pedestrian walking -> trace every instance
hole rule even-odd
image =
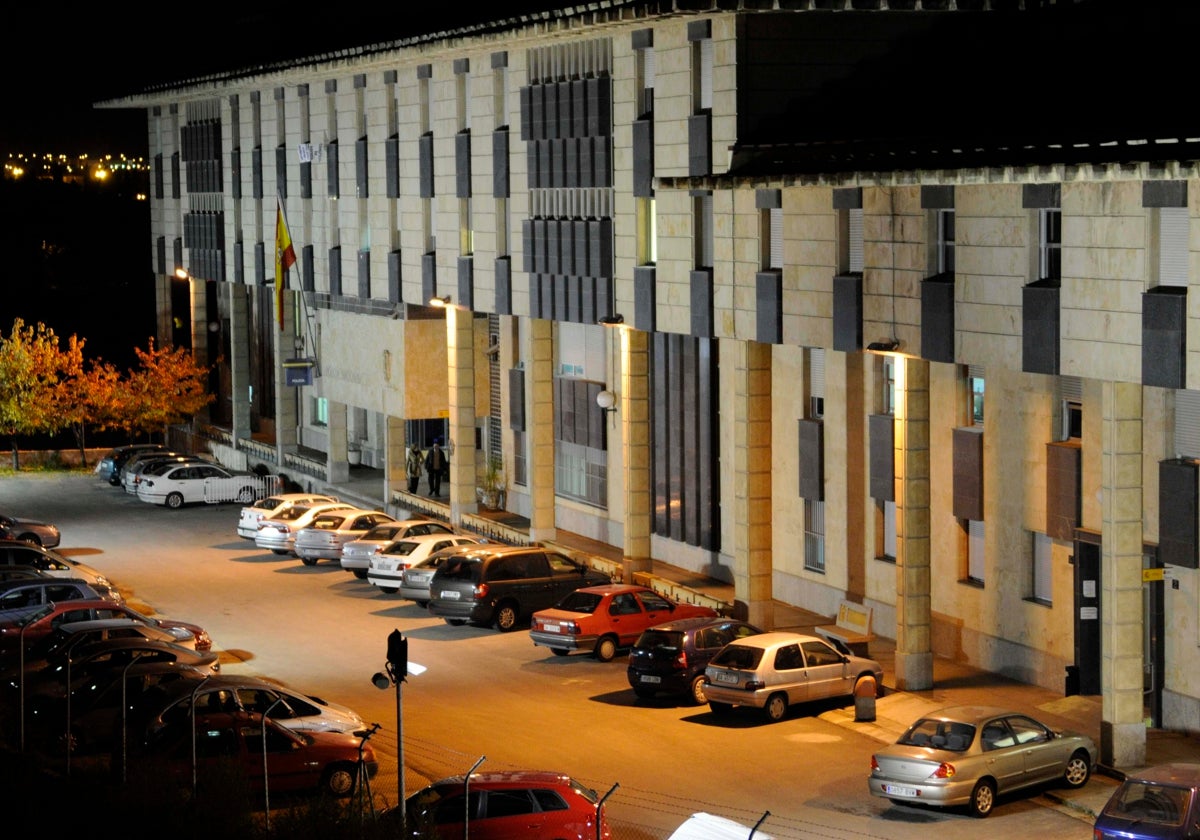
[[[448,465],[448,460],[440,444],[441,438],[436,438],[432,447],[425,457],[425,463],[428,474],[430,496],[440,497],[440,490],[443,473]]]
[[[408,480],[408,492],[415,495],[418,491],[420,478],[423,470],[425,458],[417,442],[414,441],[410,446],[406,459],[406,472]]]

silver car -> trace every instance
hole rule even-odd
[[[309,505],[323,503],[335,503],[339,501],[336,496],[300,492],[270,495],[240,509],[237,536],[254,541],[258,534],[258,526],[265,519],[275,517],[296,505]]]
[[[354,505],[344,502],[327,502],[310,505],[297,504],[287,508],[274,516],[261,520],[258,524],[255,540],[256,547],[269,550],[276,554],[286,555],[293,552],[296,533],[310,524],[314,518],[326,511],[338,509],[353,509]]]
[[[61,534],[57,526],[30,518],[10,516],[5,514],[0,514],[0,538],[28,542],[48,548],[56,548],[60,543]]]
[[[478,537],[441,532],[410,535],[385,545],[370,559],[366,575],[367,581],[389,595],[395,593],[402,587],[404,575],[430,557],[443,549],[459,545],[479,543],[485,541]],[[437,565],[427,566],[424,590],[428,593],[428,580],[432,578]],[[417,599],[423,608],[428,597]]]
[[[326,511],[315,517],[308,526],[296,532],[293,551],[305,565],[315,565],[321,558],[340,562],[343,545],[360,537],[379,524],[395,521],[394,517],[382,511],[350,508]]]
[[[385,547],[396,541],[412,536],[427,534],[436,534],[447,535],[456,533],[451,525],[435,520],[411,519],[402,521],[393,521],[379,524],[363,535],[343,545],[340,561],[343,569],[354,573],[357,578],[366,579],[370,561]]]
[[[877,661],[842,653],[823,638],[797,633],[777,631],[747,637],[733,641],[719,651],[706,668],[703,690],[713,714],[725,714],[738,705],[762,709],[771,722],[782,720],[791,705],[830,698],[857,696],[860,681],[871,679],[875,687],[881,685],[882,668]]]
[[[998,707],[965,705],[946,708],[915,721],[896,742],[872,756],[869,790],[872,795],[889,799],[896,804],[922,804],[944,807],[965,806],[973,817],[986,817],[993,809],[998,794],[1044,783],[1060,783],[1069,788],[1080,788],[1088,782],[1098,757],[1094,739],[1082,734],[1055,730],[1024,713]]]

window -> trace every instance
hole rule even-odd
[[[465,68],[456,74],[455,82],[456,116],[457,128],[458,132],[469,131],[471,126],[470,109],[470,78],[469,71]]]
[[[937,273],[953,273],[955,269],[955,211],[951,209],[937,210]]]
[[[1061,209],[1043,208],[1039,210],[1039,279],[1061,279]]]
[[[508,108],[509,104],[507,54],[501,53],[493,56],[493,107],[495,128],[499,129],[509,125],[508,116]]]
[[[1032,597],[1034,601],[1048,605],[1052,603],[1052,541],[1046,534],[1035,532],[1032,535]]]
[[[714,58],[713,43],[711,38],[700,38],[692,42],[693,113],[697,114],[711,110],[713,95],[713,70]]]
[[[889,355],[880,356],[881,392],[881,414],[895,414],[896,402],[896,358]]]
[[[824,501],[805,500],[804,504],[805,514],[805,544],[804,565],[806,570],[825,573],[824,540],[825,535],[824,524]]]
[[[696,268],[711,268],[714,262],[713,225],[713,200],[711,192],[693,197],[694,262]]]
[[[555,464],[556,494],[603,508],[607,506],[607,451],[556,439]]]
[[[968,425],[982,426],[984,422],[984,379],[982,375],[982,369],[972,365],[968,370],[967,378],[970,404],[969,411]]]
[[[1164,207],[1155,209],[1155,237],[1157,248],[1156,271],[1153,272],[1159,286],[1188,286],[1188,263],[1189,259],[1188,240],[1189,220],[1187,207]]]
[[[469,256],[473,254],[474,237],[471,198],[459,198],[459,247],[461,256]]]
[[[761,265],[764,270],[777,270],[783,268],[783,217],[781,208],[769,208],[760,211],[760,223]]]
[[[847,269],[850,273],[862,272],[864,263],[863,254],[863,212],[860,208],[843,211],[846,215],[846,252],[845,257]]]
[[[895,501],[876,500],[876,559],[895,561],[897,554],[897,509]]]
[[[636,205],[637,242],[636,243],[638,264],[643,266],[656,264],[657,258],[656,207],[655,199],[651,197],[641,197],[635,199]]]
[[[636,90],[639,95],[637,103],[637,112],[639,120],[647,118],[653,113],[656,66],[655,55],[652,45],[635,51],[636,64],[635,71]]]
[[[819,419],[823,417],[824,411],[825,376],[825,357],[823,348],[809,348],[807,353],[809,364],[808,376],[809,392],[809,419]]]
[[[320,397],[314,397],[312,400],[312,424],[316,426],[328,426],[328,399]]]
[[[1077,440],[1082,438],[1082,407],[1080,402],[1072,400],[1065,400],[1063,404],[1063,440]]]
[[[984,522],[975,520],[963,520],[966,524],[967,538],[967,573],[966,577],[968,582],[982,586],[985,580],[984,559]]]

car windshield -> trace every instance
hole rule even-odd
[[[750,670],[756,669],[764,653],[763,649],[755,646],[731,644],[721,650],[713,659],[711,664],[716,666],[733,669]]]
[[[637,648],[646,650],[663,649],[679,650],[682,646],[684,635],[681,631],[648,630],[643,632],[636,644]]]
[[[556,609],[578,613],[591,614],[595,612],[601,600],[601,596],[596,593],[590,593],[577,590],[566,595],[555,605]]]
[[[401,530],[401,526],[392,524],[374,526],[360,538],[365,541],[382,541],[392,539],[397,532]]]
[[[325,515],[319,516],[313,520],[310,527],[320,530],[337,530],[345,520],[346,517],[342,516]]]
[[[52,603],[47,603],[29,613],[17,616],[11,619],[12,623],[18,627],[30,624],[54,612],[56,606]]]
[[[1104,808],[1103,815],[1140,823],[1151,823],[1166,826],[1181,826],[1189,810],[1188,805],[1193,793],[1190,789],[1128,778]]]
[[[297,520],[311,512],[311,507],[295,506],[277,514],[275,518],[280,520],[291,521]]]
[[[273,510],[285,503],[283,500],[276,497],[267,497],[253,503],[250,507],[254,509]]]
[[[902,745],[924,747],[960,752],[966,750],[974,740],[975,726],[966,723],[934,719],[921,719],[912,725],[897,742]]]
[[[419,543],[408,540],[403,540],[390,543],[384,547],[381,553],[388,555],[408,556],[418,547]]]
[[[439,579],[457,580],[475,583],[479,581],[481,564],[478,560],[469,558],[455,558],[443,564],[436,573]]]

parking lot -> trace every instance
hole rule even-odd
[[[55,522],[63,531],[62,551],[102,569],[132,600],[163,616],[193,621],[207,628],[221,654],[223,671],[260,674],[350,707],[383,727],[372,741],[383,764],[372,790],[377,800],[394,804],[400,793],[398,757],[403,742],[404,790],[410,794],[429,780],[464,772],[480,761],[480,769],[527,768],[562,770],[606,794],[617,839],[664,838],[694,811],[713,812],[752,826],[769,811],[760,831],[776,838],[926,838],[932,824],[945,837],[977,837],[981,824],[960,814],[892,807],[867,793],[866,777],[875,741],[801,708],[773,725],[759,715],[735,715],[718,720],[706,709],[671,699],[637,700],[626,680],[624,655],[606,663],[581,655],[560,657],[532,644],[525,629],[503,634],[489,628],[448,626],[411,603],[382,593],[330,561],[307,567],[294,557],[265,553],[235,534],[238,505],[194,505],[176,511],[148,505],[89,475],[32,473],[0,480],[0,509]],[[1042,805],[1035,796],[1003,802],[986,826],[1009,836],[1090,838],[1090,826]],[[376,688],[371,678],[384,667],[388,634],[397,628],[409,639],[409,658],[428,670],[403,682],[400,693]]]

